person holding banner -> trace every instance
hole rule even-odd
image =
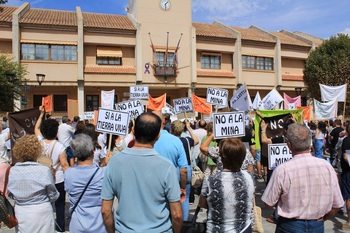
[[[157,115],[148,112],[142,114],[136,118],[134,130],[135,142],[133,148],[125,148],[118,156],[114,156],[110,159],[105,172],[102,187],[102,208],[101,210],[105,225],[108,233],[121,232],[153,232],[180,233],[183,221],[180,200],[180,188],[175,167],[170,160],[160,156],[154,148],[155,143],[159,137],[162,121]],[[113,203],[115,195],[118,199],[118,206],[113,218]]]
[[[222,171],[211,175],[204,180],[199,201],[199,206],[208,210],[207,232],[221,232],[244,233],[252,232],[253,207],[254,189],[254,184],[252,176],[246,171],[241,169],[246,156],[246,147],[239,139],[235,138],[222,139],[219,145],[219,150],[218,152],[222,162],[223,167]]]
[[[340,191],[337,175],[332,166],[325,160],[318,159],[310,154],[311,132],[306,126],[298,123],[289,124],[286,136],[287,144],[293,155],[292,159],[277,166],[272,175],[271,179],[264,192],[261,200],[269,207],[276,206],[278,217],[275,233],[286,232],[302,233],[300,232],[319,233],[324,233],[324,221],[333,217],[344,204],[343,198]]]
[[[323,159],[323,152],[325,145],[325,139],[327,134],[326,123],[322,121],[319,121],[317,126],[317,130],[316,130],[314,143],[315,155],[318,159],[319,158]]]

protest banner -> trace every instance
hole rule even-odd
[[[221,89],[209,87],[207,89],[207,95],[206,102],[213,105],[217,105],[220,108],[225,107],[227,106],[228,98],[228,90],[224,89]]]
[[[291,158],[292,160],[292,154],[286,143],[280,143],[278,144],[268,144],[268,169],[271,170],[275,169],[277,166],[290,160]]]
[[[170,104],[166,103],[166,105],[163,109],[162,107],[162,114],[170,114],[171,116],[175,116],[176,114],[175,110]]]
[[[53,106],[52,101],[52,95],[49,95],[45,97],[42,97],[42,105],[44,106],[45,110],[45,112],[52,112],[53,108],[52,110],[52,104]]]
[[[107,91],[101,90],[101,108],[109,109],[113,109],[115,93],[115,90]]]
[[[125,136],[128,134],[129,117],[129,113],[107,109],[99,108],[97,122],[96,127],[96,131],[99,132]]]
[[[214,138],[216,139],[232,137],[238,137],[245,136],[245,116],[244,112],[228,112],[224,113],[214,113],[213,116]]]
[[[281,102],[283,101],[283,99],[282,97],[276,89],[272,89],[261,101],[258,106],[258,109],[265,110],[270,110],[272,109]]]
[[[166,93],[161,96],[154,98],[150,95],[148,97],[148,102],[147,109],[153,110],[155,111],[159,111],[166,106]]]
[[[206,103],[206,99],[204,98],[199,97],[194,94],[192,94],[192,103],[194,111],[199,112],[205,114],[211,114],[212,110],[212,105]]]
[[[143,99],[148,100],[149,89],[148,86],[142,86],[139,85],[135,86],[130,86],[130,99]]]
[[[128,112],[130,116],[131,119],[135,119],[144,112],[144,108],[140,100],[128,100],[130,101],[126,101],[118,103],[115,104],[115,110],[123,112]]]
[[[88,112],[84,112],[84,120],[93,120],[94,118],[94,111],[86,111]]]
[[[175,99],[173,101],[174,107],[176,114],[188,112],[193,112],[193,109],[192,100],[193,99],[185,97],[187,98],[183,98]]]

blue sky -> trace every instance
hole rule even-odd
[[[322,38],[328,38],[339,33],[346,33],[350,35],[350,12],[349,8],[350,4],[350,0],[192,0],[193,22],[211,23],[216,20],[231,26],[246,27],[253,25],[269,31],[279,31],[283,29],[292,32],[299,31],[313,35]],[[125,8],[128,4],[128,0],[28,0],[33,8],[41,8],[67,10],[75,11],[75,6],[80,6],[83,12],[88,12],[105,13],[126,15]],[[18,6],[26,2],[19,0],[8,0],[7,5]],[[147,0],[150,1],[161,1],[159,0]]]

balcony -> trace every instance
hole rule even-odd
[[[176,73],[177,69],[176,66],[170,65],[171,66],[158,65],[154,65],[154,71],[155,71],[154,75],[157,76],[174,76],[178,75]]]

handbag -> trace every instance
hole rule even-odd
[[[5,178],[5,180],[3,192],[0,191],[0,222],[2,221],[8,228],[12,228],[17,225],[18,225],[18,221],[15,216],[15,213],[14,208],[8,200],[5,195],[7,188],[9,173],[10,170],[12,166],[9,166],[6,171]]]
[[[183,224],[182,228],[181,233],[205,233],[206,231],[206,222],[196,222],[198,214],[200,210],[200,206],[197,206],[195,213],[191,221],[184,221]]]
[[[261,208],[258,206],[256,206],[255,198],[254,196],[253,203],[254,219],[254,225],[252,231],[255,232],[260,233],[264,233],[264,231],[262,223],[262,215]]]
[[[87,189],[87,188],[91,182],[95,175],[99,169],[99,167],[98,167],[93,174],[84,188],[84,189],[81,194],[74,206],[70,212],[72,215],[75,210],[77,206],[84,194]]]
[[[57,140],[56,139],[49,153],[47,154],[45,153],[44,148],[44,143],[45,142],[41,141],[42,149],[42,155],[38,157],[37,162],[45,166],[49,167],[52,173],[53,178],[55,181],[55,175],[58,167],[57,165],[56,169],[53,167],[52,154],[56,144]]]
[[[196,166],[192,166],[192,170],[191,185],[195,188],[199,188],[201,186],[205,176],[201,169],[198,166],[194,165]],[[192,156],[191,154],[189,142],[187,138],[185,138],[187,142],[188,148],[190,154],[190,158],[192,162]]]

